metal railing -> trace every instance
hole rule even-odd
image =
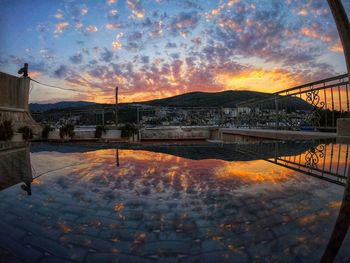
[[[283,155],[279,149],[279,145],[277,141],[274,145],[270,145],[274,148],[270,151],[275,153],[275,158],[265,158],[259,154],[259,149],[253,147],[260,147],[258,144],[257,146],[251,145],[240,145],[238,151],[244,154],[258,157],[260,156],[264,160],[295,171],[340,185],[345,186],[348,178],[348,172],[350,161],[350,145],[343,144],[323,143],[310,147],[308,150],[300,154],[294,155]]]
[[[35,121],[39,122],[37,123],[48,124],[54,126],[58,124],[68,122],[66,121],[72,122],[79,125],[105,125],[106,113],[114,116],[114,112],[110,110],[101,109],[87,110],[76,110],[72,109],[68,110],[63,109],[63,110],[51,112],[50,111],[44,112],[31,112],[31,115]]]
[[[332,131],[336,130],[336,120],[339,118],[350,118],[350,96],[349,79],[347,74],[343,74],[335,77],[329,78],[295,87],[274,93],[264,99],[256,99],[242,102],[237,106],[242,110],[233,121],[236,127],[285,129],[292,130],[301,130],[306,129]]]

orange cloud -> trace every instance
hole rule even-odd
[[[296,85],[295,81],[290,74],[284,71],[280,70],[262,70],[258,69],[256,70],[247,70],[237,74],[225,73],[217,75],[216,80],[218,83],[223,85],[225,89],[247,90],[251,90],[271,93],[291,87]]]
[[[69,25],[69,23],[67,22],[61,22],[56,24],[56,30],[55,28],[54,34],[62,34],[64,31]]]
[[[343,47],[340,41],[336,42],[338,43],[333,44],[330,48],[331,51],[334,52],[342,52],[340,53],[344,52]]]
[[[327,35],[324,35],[319,33],[315,31],[315,29],[310,28],[306,27],[302,27],[304,28],[301,28],[300,33],[310,38],[317,39],[318,39],[324,42],[328,42],[332,41],[332,40],[331,36]]]

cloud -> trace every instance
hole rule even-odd
[[[148,64],[150,60],[149,56],[142,56],[141,58],[141,62],[145,64]]]
[[[332,41],[332,37],[330,35],[319,33],[316,28],[303,27],[300,29],[300,33],[307,37],[315,39],[318,39],[324,42],[328,42]]]
[[[112,42],[112,48],[115,50],[121,49],[122,47],[122,43],[118,40],[116,40]]]
[[[169,42],[166,44],[166,48],[176,48],[177,47],[176,43],[173,43]]]
[[[57,23],[56,26],[54,33],[56,35],[62,34],[69,26],[69,23],[67,22],[59,22],[61,23]]]
[[[108,0],[105,2],[109,5],[112,5],[116,3],[118,1],[116,0]]]
[[[103,52],[101,52],[100,56],[100,60],[104,62],[111,62],[111,61],[113,58],[114,53],[106,48],[105,47]]]
[[[342,52],[340,53],[344,52],[343,46],[342,45],[340,41],[338,41],[330,47],[330,50],[333,52]]]
[[[189,33],[189,30],[191,30],[195,29],[198,24],[200,18],[198,13],[196,11],[192,11],[190,12],[182,12],[173,18],[173,19],[170,25],[170,29],[173,35],[178,35],[179,33],[182,37],[186,37]]]
[[[132,14],[132,16],[133,18],[142,19],[145,17],[145,11],[142,7],[141,5],[141,1],[139,0],[127,0],[126,2],[128,7]]]
[[[107,28],[105,29],[114,30],[119,29],[121,28],[121,24],[115,23],[107,23],[105,27]]]
[[[55,18],[59,19],[63,19],[63,13],[61,9],[58,9],[55,14]]]
[[[81,7],[79,11],[80,11],[80,15],[84,16],[85,15],[88,13],[88,8],[86,6],[82,6],[84,7]]]
[[[118,10],[114,9],[109,11],[109,16],[113,17],[117,16],[118,12]]]
[[[90,26],[86,27],[86,31],[90,33],[94,33],[98,31],[98,28],[94,25],[88,25]]]
[[[82,63],[83,59],[83,58],[82,54],[76,54],[78,55],[71,56],[69,59],[72,63],[77,64],[78,64]]]
[[[53,76],[59,78],[65,78],[68,74],[69,72],[69,68],[65,65],[60,65],[60,67],[53,72]]]

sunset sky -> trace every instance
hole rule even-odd
[[[88,0],[84,1],[62,0],[0,0],[0,71],[15,75],[24,62],[28,62],[32,78],[45,83],[71,89],[81,90],[82,92],[65,91],[44,87],[34,83],[30,100],[34,102],[52,102],[66,100],[85,100],[99,102],[113,102],[115,85],[119,86],[121,101],[127,102],[161,98],[193,91],[254,90],[268,92],[273,92],[307,82],[347,72],[338,34],[326,0],[143,0]],[[350,1],[343,1],[349,15]]]

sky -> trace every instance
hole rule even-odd
[[[0,71],[15,75],[24,62],[29,63],[29,75],[37,81],[77,91],[66,91],[47,87],[34,83],[30,98],[30,102],[51,102],[75,100],[82,100],[98,102],[114,102],[115,87],[119,86],[119,99],[123,102],[133,102],[162,98],[194,91],[215,92],[227,90],[250,90],[266,92],[274,92],[305,83],[345,73],[346,67],[342,48],[333,18],[326,0],[130,0],[0,0]],[[342,1],[349,15],[350,1]]]

